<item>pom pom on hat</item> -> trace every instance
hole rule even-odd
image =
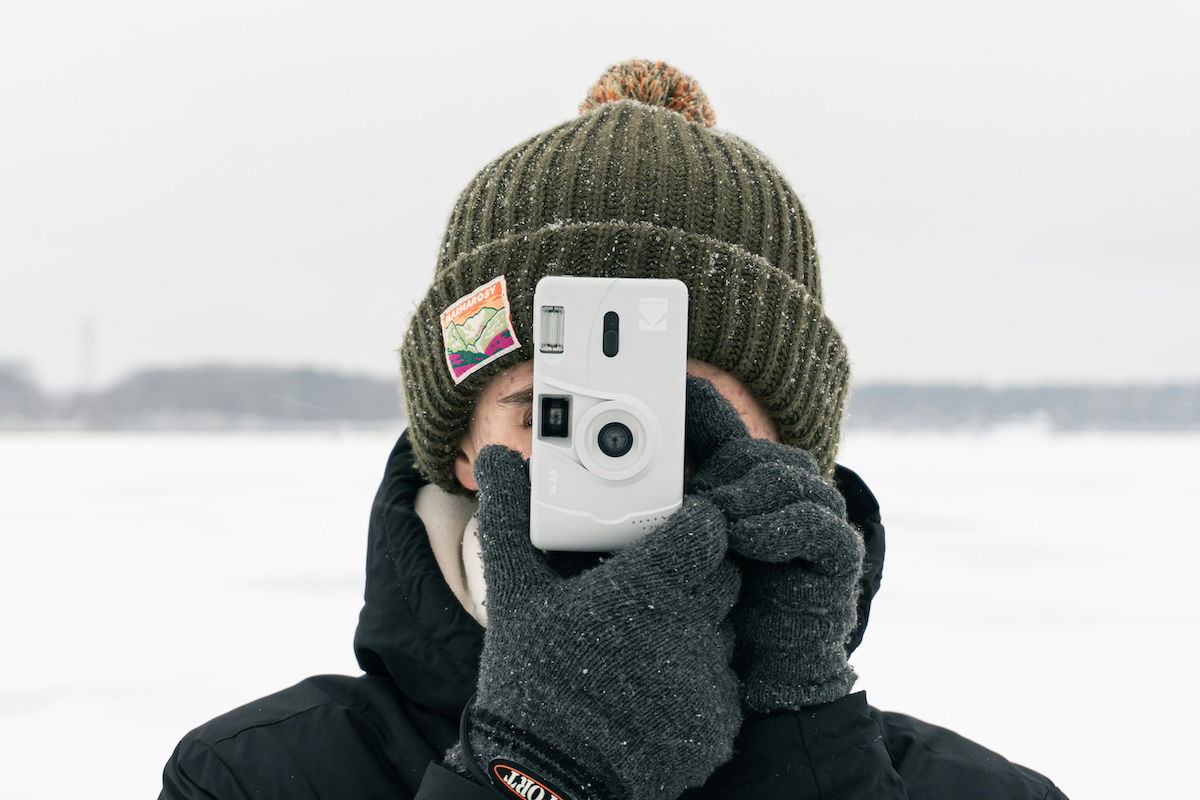
[[[694,79],[662,61],[651,61],[644,59],[631,59],[609,67],[591,88],[579,109],[580,113],[585,113],[608,102],[623,99],[633,99],[652,106],[661,106],[677,112],[690,121],[713,127],[715,116],[707,96]]]

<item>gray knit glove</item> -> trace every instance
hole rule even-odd
[[[529,539],[530,488],[526,461],[515,451],[494,444],[481,450],[473,470],[479,487],[479,530],[485,576],[488,615],[475,703],[469,710],[468,744],[492,783],[506,782],[521,796],[534,797],[531,780],[564,800],[674,798],[688,787],[701,786],[716,767],[728,760],[742,719],[737,678],[730,666],[734,636],[728,615],[738,596],[741,577],[727,555],[726,520],[710,500],[686,497],[682,508],[652,532],[573,578],[560,577]],[[468,761],[460,740],[447,754],[447,763],[462,772]]]
[[[845,501],[836,488],[822,478],[815,458],[805,450],[763,439],[751,438],[739,415],[708,381],[689,376],[687,387],[687,429],[690,458],[698,465],[687,489],[715,502],[729,522],[730,548],[742,557],[743,590],[733,617],[737,640],[733,664],[743,682],[743,697],[747,710],[764,713],[780,709],[795,709],[835,700],[848,694],[857,676],[847,663],[846,644],[854,628],[864,547],[861,535],[847,520]]]

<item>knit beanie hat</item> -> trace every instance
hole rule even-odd
[[[539,279],[547,275],[677,278],[689,289],[688,355],[728,371],[742,381],[776,423],[783,442],[813,452],[827,479],[832,479],[851,373],[843,339],[823,313],[819,266],[811,224],[796,194],[765,155],[741,138],[713,127],[716,116],[696,81],[667,64],[637,59],[612,66],[589,91],[578,116],[526,139],[485,166],[459,195],[443,237],[432,284],[416,309],[398,353],[411,442],[418,467],[430,481],[450,491],[466,493],[454,476],[454,463],[479,394],[492,376],[532,356],[533,291]]]

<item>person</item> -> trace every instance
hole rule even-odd
[[[779,797],[802,798],[1064,798],[1052,781],[940,726],[870,706],[847,659],[862,639],[882,575],[885,536],[879,505],[861,476],[835,461],[851,378],[846,345],[823,311],[819,266],[811,224],[796,194],[765,155],[741,138],[715,128],[711,105],[695,81],[667,64],[636,59],[612,66],[589,91],[578,116],[521,142],[485,166],[459,196],[443,238],[433,283],[416,309],[399,352],[408,424],[389,455],[370,516],[365,595],[354,641],[361,677],[320,675],[224,714],[186,734],[164,767],[162,798],[519,798]],[[532,294],[539,278],[548,275],[679,278],[688,286],[687,471],[683,506],[659,527],[613,554],[539,552],[528,538],[532,401]]]

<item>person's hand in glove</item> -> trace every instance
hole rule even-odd
[[[514,450],[493,444],[482,449],[473,468],[479,488],[479,523],[488,616],[475,703],[468,711],[470,750],[491,781],[506,782],[519,793],[532,779],[564,800],[674,798],[688,787],[701,785],[718,765],[728,760],[742,719],[737,678],[730,666],[734,637],[728,616],[738,596],[740,576],[727,555],[726,519],[710,500],[692,497],[657,529],[586,571],[571,578],[560,577],[529,539],[530,488],[526,461]],[[462,772],[470,768],[461,741],[447,752],[446,763]]]
[[[857,676],[847,662],[846,643],[856,623],[856,603],[863,558],[862,536],[847,519],[845,503],[837,489],[822,478],[815,458],[805,450],[765,439],[751,438],[739,415],[709,381],[689,376],[687,388],[687,434],[691,460],[697,464],[687,490],[714,502],[729,522],[729,541],[743,575],[742,593],[732,617],[737,637],[734,664],[743,685],[743,698],[747,710],[763,713],[830,702],[848,694]]]

